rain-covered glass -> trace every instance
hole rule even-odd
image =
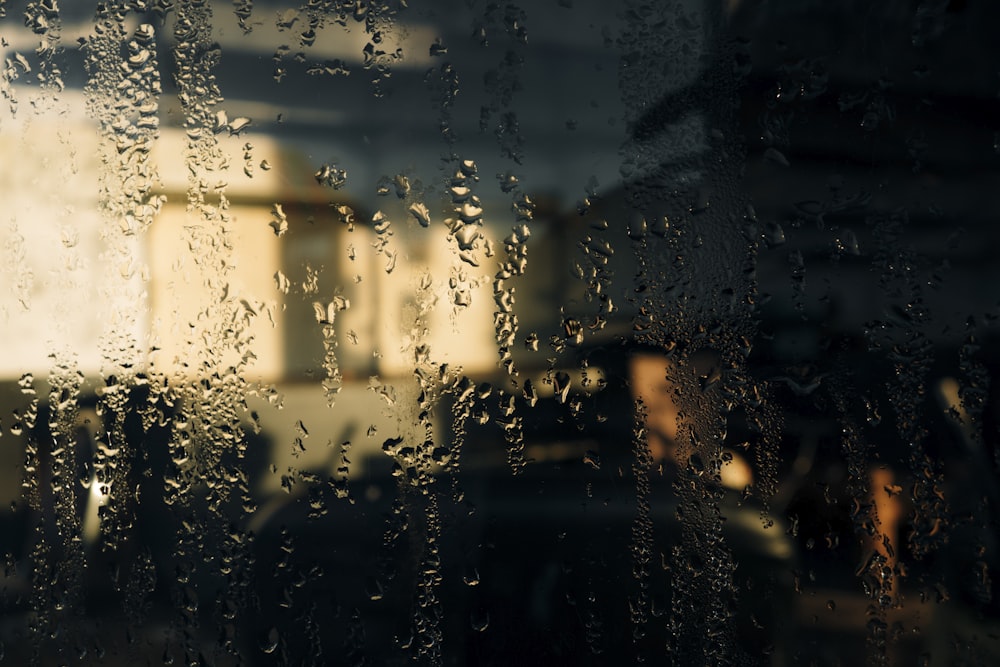
[[[19,665],[994,665],[999,664],[1000,356],[1000,101],[1000,4],[983,0],[434,0],[0,0],[0,664]]]

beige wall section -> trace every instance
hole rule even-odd
[[[436,307],[429,319],[430,329],[429,341],[433,359],[461,366],[468,373],[497,373],[499,360],[492,316],[496,309],[493,296],[493,279],[503,255],[502,239],[510,230],[500,225],[484,226],[483,233],[487,238],[492,237],[497,254],[490,258],[481,257],[481,266],[475,269],[458,259],[456,241],[447,239],[443,225],[434,229],[436,237],[429,254],[427,270],[433,277],[438,299]],[[470,282],[474,281],[478,284],[471,289],[471,305],[456,309],[448,283],[450,276],[456,268],[466,273]],[[492,210],[504,210],[499,203]]]
[[[487,374],[498,372],[498,356],[493,325],[494,302],[492,292],[492,280],[500,259],[498,254],[487,258],[479,251],[480,267],[474,267],[458,259],[456,243],[438,213],[428,229],[419,227],[405,210],[393,211],[392,216],[398,231],[393,240],[399,256],[393,273],[383,271],[384,260],[377,261],[373,277],[378,287],[376,321],[381,373],[387,376],[413,376],[415,344],[427,344],[430,349],[430,363],[445,363],[471,374]],[[448,281],[459,273],[464,276],[463,284],[470,286],[471,302],[469,306],[457,307]],[[483,235],[487,237],[496,233],[495,228],[483,227]],[[503,249],[499,239],[494,239],[494,246]],[[359,252],[372,250],[359,246]],[[434,202],[428,201],[428,205],[434,210]]]
[[[186,134],[178,128],[164,128],[152,154],[167,202],[152,224],[145,238],[150,269],[150,338],[161,350],[153,357],[156,370],[167,373],[184,372],[185,343],[190,337],[189,325],[196,322],[199,311],[210,308],[218,310],[217,297],[203,283],[197,262],[204,259],[205,250],[189,246],[189,227],[203,226],[203,233],[211,239],[216,234],[226,247],[220,254],[229,266],[227,294],[238,302],[243,300],[251,311],[246,335],[253,336],[252,350],[256,357],[246,374],[247,379],[273,381],[281,378],[283,373],[281,297],[275,286],[274,275],[281,263],[279,240],[269,225],[271,205],[285,197],[308,197],[308,193],[288,190],[282,183],[283,164],[278,146],[266,137],[217,135],[218,146],[229,158],[228,169],[213,175],[230,204],[227,212],[231,220],[220,235],[200,214],[186,211],[188,178]],[[243,173],[245,148],[249,143],[254,167],[252,179]],[[220,266],[207,267],[205,274],[218,277]],[[257,165],[266,159],[274,168],[264,171]]]
[[[147,238],[150,270],[151,336],[160,349],[155,358],[157,370],[169,374],[185,372],[182,363],[187,357],[185,348],[192,329],[197,330],[199,312],[218,307],[212,292],[199,281],[195,257],[189,247],[185,226],[192,223],[183,204],[167,204],[151,226]],[[228,295],[252,310],[245,334],[254,338],[251,348],[256,358],[245,374],[246,379],[274,381],[281,378],[284,370],[282,339],[284,327],[281,315],[281,295],[276,289],[274,275],[280,264],[279,241],[268,224],[271,218],[268,209],[261,206],[233,206],[228,210],[233,219],[226,234],[231,250]],[[194,338],[198,345],[205,345],[199,333]]]
[[[134,294],[140,293],[144,262],[143,249],[136,239],[126,239],[102,217],[99,208],[100,177],[104,168],[99,159],[97,126],[86,119],[83,94],[66,91],[53,101],[33,107],[24,102],[16,116],[0,112],[0,319],[0,380],[16,379],[28,371],[41,378],[53,368],[52,354],[61,355],[90,376],[98,375],[102,362],[102,343],[109,326],[119,335],[140,340],[146,325],[144,303],[136,303]],[[105,234],[130,248],[131,266],[113,265],[105,260],[109,241]],[[37,91],[20,88],[21,96],[38,95]]]

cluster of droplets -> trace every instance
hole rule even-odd
[[[6,100],[11,117],[15,115],[18,107],[18,98],[13,86],[15,82],[32,71],[30,63],[23,54],[16,52],[5,58],[0,76],[0,94]]]
[[[870,601],[866,611],[866,641],[876,664],[887,664],[888,651],[885,634],[888,612],[895,602],[896,584],[902,571],[897,563],[895,536],[891,536],[881,528],[886,517],[879,517],[877,497],[891,492],[883,488],[868,488],[868,482],[875,479],[869,473],[870,447],[855,415],[851,413],[851,403],[846,390],[832,383],[830,392],[839,415],[841,430],[841,445],[847,465],[848,493],[855,499],[867,498],[867,503],[855,502],[851,517],[856,537],[864,550],[860,566],[856,572]]]
[[[49,637],[63,636],[86,655],[81,628],[73,619],[81,610],[86,558],[82,521],[78,511],[81,465],[86,466],[92,452],[81,452],[77,431],[79,412],[77,403],[83,379],[73,354],[59,351],[49,354],[52,364],[48,379],[49,389],[43,423],[39,424],[39,399],[31,374],[24,374],[18,383],[23,394],[30,397],[30,402],[20,415],[15,411],[11,432],[20,431],[26,436],[24,494],[37,519],[32,522],[32,609],[37,612],[29,625],[37,656],[42,652]],[[31,98],[31,106],[36,113],[66,113],[67,107],[60,95],[64,87],[58,59],[62,26],[58,4],[50,0],[26,3],[23,16],[25,25],[40,40],[35,51],[37,62],[34,76],[39,92]],[[34,277],[30,268],[17,266],[25,259],[22,238],[16,220],[12,219],[8,248],[14,261],[13,270],[27,269],[10,281],[22,307],[28,310]],[[28,59],[20,53],[14,53],[6,61],[0,84],[0,90],[9,103],[12,115],[16,111],[17,100],[10,88],[11,82],[32,71]],[[82,261],[72,248],[76,241],[75,230],[69,225],[63,229],[63,244],[59,250],[67,270],[64,286],[67,290],[79,289],[78,274],[73,270],[82,267]],[[64,136],[59,136],[59,142],[71,158],[54,166],[57,178],[70,180],[76,170],[74,149]],[[67,336],[73,335],[61,317],[52,321],[51,330]],[[49,196],[53,203],[63,200],[59,190]],[[47,436],[42,436],[38,427],[47,429]]]
[[[982,347],[976,331],[980,326],[974,317],[967,319],[965,338],[959,352],[959,367],[964,380],[958,390],[961,410],[959,416],[967,446],[982,446],[982,433],[976,426],[981,423],[987,403],[991,383],[988,371],[979,359]]]
[[[450,180],[448,190],[453,206],[454,217],[446,218],[445,223],[449,229],[449,238],[455,241],[459,259],[473,267],[478,267],[480,263],[477,255],[486,243],[482,233],[483,217],[483,209],[481,200],[473,191],[479,179],[476,163],[471,160],[462,160]]]
[[[722,469],[731,456],[724,449],[729,417],[739,409],[753,425],[780,426],[776,413],[767,402],[767,388],[745,370],[757,324],[755,263],[760,234],[744,235],[740,226],[757,228],[755,217],[745,206],[739,188],[740,146],[718,128],[733,127],[732,111],[726,104],[707,104],[704,91],[736,91],[732,61],[720,56],[709,67],[689,54],[703,52],[705,18],[692,19],[692,7],[681,2],[651,3],[637,1],[625,4],[619,82],[631,136],[622,145],[622,169],[626,203],[633,211],[627,222],[637,271],[635,275],[633,336],[639,343],[660,349],[668,362],[667,380],[673,387],[678,412],[675,460],[678,468],[674,488],[678,498],[679,543],[672,551],[671,651],[674,662],[720,664],[740,661],[733,611],[738,597],[733,556],[724,538],[720,505],[723,498]],[[758,460],[764,462],[762,494],[773,495],[778,439],[772,434],[755,439]],[[703,620],[696,629],[689,624],[692,614]],[[683,109],[687,119],[678,120],[675,114]],[[669,69],[646,63],[671,63]],[[764,514],[765,529],[774,523]],[[712,370],[701,368],[710,357]]]
[[[293,58],[298,62],[304,62],[306,57],[304,49],[314,44],[319,30],[322,28],[329,9],[315,6],[318,3],[310,3],[310,6],[297,10],[291,8],[278,12],[275,18],[275,24],[279,32],[283,33],[293,31],[297,32],[298,42],[301,49],[296,51]],[[275,52],[273,58],[274,66],[273,77],[276,82],[281,82],[287,74],[287,69],[283,59],[293,50],[286,44],[282,44]],[[252,8],[244,7],[237,7],[237,15],[241,26],[245,33],[249,33],[252,28],[248,25],[242,15],[248,19]]]
[[[322,384],[328,405],[332,406],[343,385],[343,378],[336,354],[338,343],[334,324],[337,313],[347,310],[350,306],[350,301],[340,295],[335,295],[332,299],[326,303],[318,302],[313,303],[314,314],[317,324],[321,327],[324,351],[323,365],[324,377]]]
[[[501,191],[513,195],[512,209],[517,223],[503,241],[504,251],[503,260],[493,278],[494,326],[500,365],[511,379],[518,376],[512,353],[520,327],[515,310],[515,287],[507,283],[525,274],[527,267],[528,240],[531,234],[530,224],[535,206],[528,197],[519,190],[517,177],[510,173],[499,175]],[[508,461],[515,473],[521,470],[524,464],[523,418],[516,410],[516,396],[500,390],[497,397],[499,410],[498,424],[503,430],[508,450]],[[538,400],[530,380],[526,380],[522,390],[526,402],[531,406]]]
[[[431,93],[433,102],[437,107],[439,115],[439,126],[442,137],[449,147],[453,146],[458,139],[454,131],[452,109],[457,100],[459,92],[459,75],[451,62],[445,62],[436,68],[431,68],[426,72],[424,80]],[[442,57],[447,54],[447,50],[441,43],[437,43],[429,49],[432,56]]]
[[[946,538],[947,532],[939,529],[949,513],[944,495],[938,487],[942,478],[942,462],[929,455],[926,421],[922,418],[929,374],[933,359],[933,347],[927,332],[930,316],[925,303],[924,288],[918,278],[919,258],[914,250],[902,245],[901,240],[908,218],[905,211],[884,216],[869,216],[866,221],[871,226],[876,245],[873,257],[874,268],[880,272],[880,284],[891,304],[884,320],[868,324],[866,334],[873,349],[887,349],[894,372],[886,387],[889,399],[896,415],[896,431],[909,450],[908,462],[914,481],[912,495],[914,503],[913,526],[908,545],[914,557],[921,559],[938,549]]]
[[[26,311],[30,309],[32,291],[35,281],[34,273],[27,259],[25,244],[25,239],[16,220],[11,220],[5,232],[4,253],[9,263],[4,272],[5,281],[11,296],[21,310]],[[0,315],[7,316],[11,315],[5,304],[0,307]]]
[[[44,462],[39,440],[32,436],[39,414],[39,400],[33,375],[26,373],[18,380],[19,392],[30,400],[20,413],[14,412],[15,423],[11,425],[10,432],[15,435],[28,434],[25,446],[24,476],[22,481],[23,495],[29,507],[40,516],[34,526],[35,538],[30,557],[36,565],[32,583],[31,606],[39,611],[29,627],[36,652],[40,651],[45,638],[61,626],[61,619],[51,613],[55,603],[68,603],[71,609],[76,601],[66,597],[72,592],[65,586],[58,585],[56,575],[59,569],[60,545],[53,545],[46,535],[49,530],[48,522],[60,520],[45,513],[47,491],[41,483]],[[62,494],[57,488],[53,491],[58,498],[74,491],[75,471],[71,471],[67,479],[64,464],[59,471],[62,478]],[[55,457],[65,460],[66,456],[72,456],[71,448],[67,448],[64,438],[63,448],[56,447]],[[66,555],[72,564],[77,564],[78,558],[72,552]],[[79,577],[72,572],[59,572],[70,575],[70,585]],[[59,484],[58,480],[53,480],[53,488]]]
[[[784,431],[783,413],[770,398],[767,383],[754,377],[746,363],[754,348],[751,331],[733,331],[727,345],[723,345],[723,363],[728,370],[723,388],[727,409],[731,412],[742,410],[756,435],[755,442],[741,442],[735,444],[752,453],[755,473],[752,490],[749,486],[742,491],[745,497],[754,489],[761,504],[761,516],[764,527],[771,527],[774,522],[770,516],[771,502],[778,490],[778,473],[780,440]],[[750,313],[756,313],[761,301],[758,285],[757,267],[760,250],[766,242],[755,208],[748,203],[742,215],[742,232],[746,246],[743,272],[746,282],[744,302]],[[734,290],[730,296],[736,298]]]
[[[467,267],[480,267],[480,253],[484,253],[488,257],[493,255],[492,245],[483,236],[483,209],[481,201],[474,191],[479,179],[477,166],[473,160],[462,160],[449,180],[448,189],[452,204],[454,217],[445,218],[444,223],[449,229],[449,240],[454,241],[457,257],[461,261],[452,267],[449,279],[449,300],[456,310],[466,308],[472,305],[472,293],[478,282],[469,276]]]
[[[639,642],[645,637],[646,626],[649,621],[651,608],[650,581],[650,571],[653,561],[653,524],[650,514],[650,485],[649,476],[654,462],[647,440],[644,424],[648,410],[640,403],[639,408],[636,412],[636,422],[633,429],[633,448],[634,456],[632,468],[636,486],[636,515],[633,520],[631,549],[632,555],[633,576],[638,585],[638,591],[634,599],[629,600],[629,607],[633,641]]]
[[[105,222],[102,233],[106,248],[101,262],[108,274],[104,287],[119,293],[110,302],[123,304],[118,310],[106,315],[107,328],[102,338],[105,376],[115,375],[123,380],[130,375],[129,368],[141,362],[143,344],[128,334],[136,315],[131,305],[142,300],[144,278],[148,270],[134,263],[134,239],[145,234],[165,201],[164,196],[152,194],[159,180],[150,154],[159,135],[159,98],[161,86],[157,60],[154,27],[149,24],[140,24],[130,39],[125,32],[126,7],[105,5],[96,17],[94,34],[87,40],[87,65],[90,75],[87,90],[89,112],[99,121],[104,140],[102,144],[101,207]]]
[[[453,396],[453,413],[468,413],[475,398],[475,386],[469,378],[447,364],[436,364],[432,359],[432,352],[427,342],[428,318],[436,301],[431,276],[426,274],[419,278],[414,319],[405,352],[411,355],[418,392],[416,398],[416,429],[411,436],[388,438],[383,445],[383,452],[394,460],[392,473],[398,480],[401,496],[395,507],[386,534],[387,549],[401,539],[400,524],[409,525],[418,566],[410,634],[398,641],[400,647],[429,664],[441,664],[444,609],[439,591],[442,582],[441,561],[442,516],[439,505],[443,489],[438,488],[442,472],[457,472],[464,435],[464,426],[460,423],[456,434],[448,445],[435,441],[435,413],[445,395]],[[452,495],[457,501],[463,496],[453,475]]]
[[[453,401],[451,407],[451,421],[452,425],[450,456],[447,463],[449,468],[458,473],[461,453],[467,437],[467,425],[472,415],[476,400],[474,382],[465,376],[453,389]]]
[[[242,31],[247,35],[252,32],[252,25],[251,21],[253,13],[253,0],[234,0],[233,5],[233,11],[235,16]]]
[[[407,7],[406,3],[401,3],[398,7],[395,3],[381,2],[357,2],[354,6],[354,20],[363,20],[369,40],[362,49],[363,67],[372,74],[373,95],[378,98],[383,96],[382,84],[392,76],[392,67],[403,60],[404,56],[402,49],[398,47],[394,49],[386,46],[397,30],[395,23],[396,17],[400,7]]]
[[[103,505],[101,511],[102,519],[100,525],[102,545],[105,549],[114,550],[125,536],[134,522],[128,496],[123,490],[128,488],[132,465],[139,443],[131,442],[127,437],[125,429],[125,418],[130,409],[129,394],[137,379],[109,375],[99,393],[98,413],[104,428],[95,436],[94,467],[94,483],[98,484]]]
[[[531,230],[528,224],[532,218],[534,207],[531,201],[525,195],[518,193],[515,197],[514,212],[517,224],[503,241],[504,247],[504,258],[494,277],[493,292],[495,307],[494,321],[501,367],[511,376],[517,376],[511,351],[516,342],[519,325],[515,309],[515,288],[507,283],[525,274],[527,267],[528,240],[531,234]],[[513,192],[517,187],[517,179],[511,176],[501,176],[501,187],[506,192]]]
[[[289,9],[278,12],[275,22],[279,32],[293,31],[298,41],[293,60],[306,63],[308,50],[315,44],[325,26],[331,22],[346,28],[352,23],[362,23],[369,39],[362,48],[361,57],[364,69],[373,73],[372,83],[375,97],[382,97],[381,83],[391,76],[392,67],[403,59],[402,49],[388,47],[395,29],[395,19],[398,9],[394,3],[372,2],[353,0],[311,0],[299,9]],[[351,72],[342,60],[336,59],[308,64],[306,71],[312,75],[346,75]],[[275,81],[279,82],[288,74],[284,60],[293,49],[287,45],[281,45],[273,56]],[[249,33],[251,28],[248,22],[251,12],[248,0],[244,0],[235,8],[240,24],[245,33]]]
[[[573,262],[573,274],[585,283],[584,299],[588,302],[597,304],[596,311],[587,326],[591,329],[597,331],[604,328],[610,315],[618,309],[611,298],[610,289],[615,275],[608,265],[614,255],[614,248],[607,237],[609,228],[608,220],[598,219],[590,221],[591,231],[576,243],[584,258],[583,262]],[[583,328],[567,331],[567,336],[577,345],[582,344]]]
[[[183,353],[174,361],[180,370],[169,380],[178,395],[172,418],[164,496],[182,519],[176,535],[178,569],[184,571],[172,591],[178,611],[172,631],[188,661],[199,661],[198,633],[206,581],[213,581],[224,592],[213,601],[217,614],[224,618],[247,603],[252,537],[241,528],[229,529],[232,501],[249,504],[249,485],[243,467],[248,445],[241,418],[250,413],[245,401],[250,387],[246,376],[255,359],[251,327],[265,306],[240,295],[230,282],[233,265],[232,220],[222,175],[230,165],[216,135],[224,129],[237,133],[250,122],[246,119],[231,120],[218,108],[222,98],[214,73],[222,54],[212,35],[212,7],[199,0],[177,2],[174,29],[175,78],[187,142],[185,157],[189,173],[185,233],[192,266],[186,279],[200,281],[204,296],[186,332]],[[232,636],[219,643],[217,650],[235,654],[237,639]]]
[[[386,274],[391,274],[396,268],[398,257],[398,251],[393,246],[391,240],[394,234],[391,228],[391,222],[387,215],[379,209],[373,214],[371,222],[372,229],[375,233],[375,240],[371,243],[376,255],[383,255],[385,263],[383,268]]]
[[[507,41],[507,49],[497,67],[488,71],[483,79],[491,95],[489,102],[480,108],[480,129],[484,132],[490,130],[494,113],[500,117],[492,128],[503,156],[520,164],[523,158],[524,138],[520,130],[517,113],[511,108],[515,92],[522,88],[518,77],[524,62],[524,48],[527,43],[526,12],[515,3],[509,2],[493,3],[487,7],[482,20],[476,22],[473,27],[474,35],[484,47],[503,35]]]
[[[132,541],[136,520],[132,494],[128,493],[136,474],[134,467],[142,457],[142,439],[125,429],[129,413],[141,414],[142,430],[152,426],[153,391],[150,402],[141,406],[129,400],[135,389],[150,385],[150,378],[141,372],[147,361],[147,347],[134,333],[140,313],[135,310],[135,304],[144,302],[148,269],[135,261],[135,247],[160,211],[165,198],[152,193],[159,182],[150,154],[159,135],[160,74],[156,56],[155,31],[151,24],[139,24],[132,35],[126,34],[126,18],[133,3],[103,3],[96,12],[93,33],[83,42],[89,79],[85,90],[89,114],[99,123],[101,137],[100,208],[104,222],[100,233],[105,245],[98,266],[104,275],[100,283],[112,311],[101,314],[105,326],[101,337],[103,386],[98,389],[97,412],[87,412],[83,450],[77,453],[87,464],[81,481],[90,494],[85,506],[97,515],[88,515],[81,526],[86,546],[99,539],[101,551],[114,554]],[[136,630],[143,621],[149,597],[157,582],[147,553],[127,549],[115,568],[112,584],[122,595],[123,608],[128,611],[130,632]]]
[[[736,657],[737,646],[733,618],[738,592],[734,579],[735,567],[732,553],[723,534],[723,520],[720,507],[724,493],[721,481],[721,469],[727,458],[723,448],[727,430],[726,422],[730,409],[727,376],[730,372],[725,355],[704,348],[711,342],[726,350],[725,341],[714,338],[710,332],[703,332],[703,341],[694,336],[695,350],[680,348],[669,352],[668,382],[675,388],[674,395],[678,410],[675,458],[678,468],[674,488],[678,501],[676,515],[680,540],[672,552],[672,612],[670,620],[671,649],[678,662],[726,663]],[[704,619],[702,627],[696,630],[688,624],[693,609]],[[695,641],[696,634],[713,638],[709,643]]]
[[[690,173],[695,167],[688,156],[699,153],[699,130],[688,125],[682,132],[671,128],[673,121],[672,114],[681,108],[687,113],[708,97],[708,89],[685,91],[689,83],[696,80],[703,63],[693,56],[703,48],[699,43],[705,36],[701,29],[702,19],[692,16],[699,9],[681,0],[671,0],[656,4],[635,0],[627,3],[622,9],[627,23],[617,40],[622,54],[618,70],[618,79],[626,116],[632,135],[623,147],[620,173],[630,192],[642,198],[657,197],[661,188],[671,187],[669,179],[658,179],[654,182],[644,183],[635,176],[662,174],[661,165],[668,156],[682,156],[683,168]],[[665,108],[663,100],[671,100],[671,108]],[[694,98],[697,92],[703,93],[698,100]],[[670,67],[662,67],[661,63],[670,63]]]
[[[18,380],[19,391],[23,395],[29,397],[29,403],[19,410],[13,412],[13,421],[8,430],[13,436],[20,436],[30,432],[35,428],[39,412],[39,401],[34,384],[34,376],[30,373],[25,373]],[[22,487],[30,505],[38,502],[38,476],[40,472],[39,467],[40,463],[37,440],[29,437],[26,444],[25,463],[25,475],[22,481]]]
[[[418,565],[414,605],[412,609],[412,630],[408,638],[401,642],[400,648],[411,651],[429,664],[441,664],[443,604],[438,592],[442,581],[440,554],[442,527],[435,477],[431,472],[436,448],[432,439],[410,445],[403,436],[384,440],[383,451],[393,459],[393,474],[400,482],[400,500],[394,507],[394,514],[387,529],[386,542],[390,546],[404,536],[398,529],[400,525],[408,528],[412,541],[410,546]],[[420,401],[422,407],[429,400],[423,393]]]
[[[336,352],[339,345],[335,323],[337,313],[345,311],[351,307],[350,300],[343,296],[338,288],[329,300],[312,302],[315,319],[321,330],[324,353],[322,365],[324,373],[322,384],[328,405],[332,407],[343,386],[343,376]],[[395,254],[387,248],[391,235],[390,222],[380,211],[373,215],[372,225],[378,236],[373,246],[377,252],[387,256],[387,265],[395,266]],[[344,187],[347,181],[347,171],[334,163],[323,163],[313,175],[317,184],[336,191]],[[350,233],[354,231],[355,213],[351,207],[331,201],[330,205]],[[280,205],[275,204],[271,225],[277,235],[282,236],[288,229],[287,217]],[[319,273],[306,264],[306,280],[301,287],[304,294],[316,294],[319,289]],[[289,287],[287,278],[279,271],[275,278],[279,290],[287,295]],[[353,259],[353,250],[349,250],[349,258]]]
[[[317,661],[324,655],[323,636],[316,619],[316,604],[302,604],[308,596],[309,586],[321,582],[325,574],[320,566],[296,562],[292,557],[297,549],[302,550],[301,542],[285,527],[281,528],[280,556],[276,566],[276,583],[279,591],[277,609],[271,610],[279,618],[287,618],[286,628],[283,633],[273,626],[268,630],[260,644],[260,650],[266,654],[279,653],[282,665],[294,657],[288,645],[297,634],[305,640],[305,652]]]
[[[41,41],[35,52],[39,57],[39,66],[36,77],[42,89],[55,93],[62,91],[64,87],[61,71],[54,57],[59,49],[62,29],[62,23],[58,2],[54,0],[33,0],[27,4],[24,13],[24,23]]]
[[[789,274],[792,288],[792,296],[795,310],[801,313],[805,311],[807,289],[805,260],[800,250],[794,250],[788,253],[788,262],[790,270]]]
[[[413,613],[413,637],[417,656],[428,665],[442,665],[442,642],[443,638],[442,623],[444,610],[439,591],[442,580],[440,551],[442,531],[441,518],[437,494],[428,494],[425,499],[422,526],[423,530],[422,543],[418,548],[418,557],[419,561]]]
[[[895,604],[896,586],[899,570],[890,563],[890,559],[894,560],[894,555],[890,554],[873,553],[857,572],[866,595],[870,601],[865,610],[866,644],[871,665],[890,666],[890,640],[887,614]]]

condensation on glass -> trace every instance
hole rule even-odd
[[[997,516],[1000,433],[996,179],[1000,169],[1000,90],[993,4],[945,0],[884,3],[735,0],[411,2],[355,0],[0,0],[0,394],[0,558],[0,664],[360,665],[364,664],[989,665],[1000,661]]]

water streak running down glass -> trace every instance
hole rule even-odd
[[[956,0],[821,3],[811,0],[571,0],[409,3],[403,0],[0,0],[0,463],[0,664],[371,665],[991,665],[1000,663],[999,541],[1000,411],[998,335],[1000,110],[995,32],[1000,5]]]

